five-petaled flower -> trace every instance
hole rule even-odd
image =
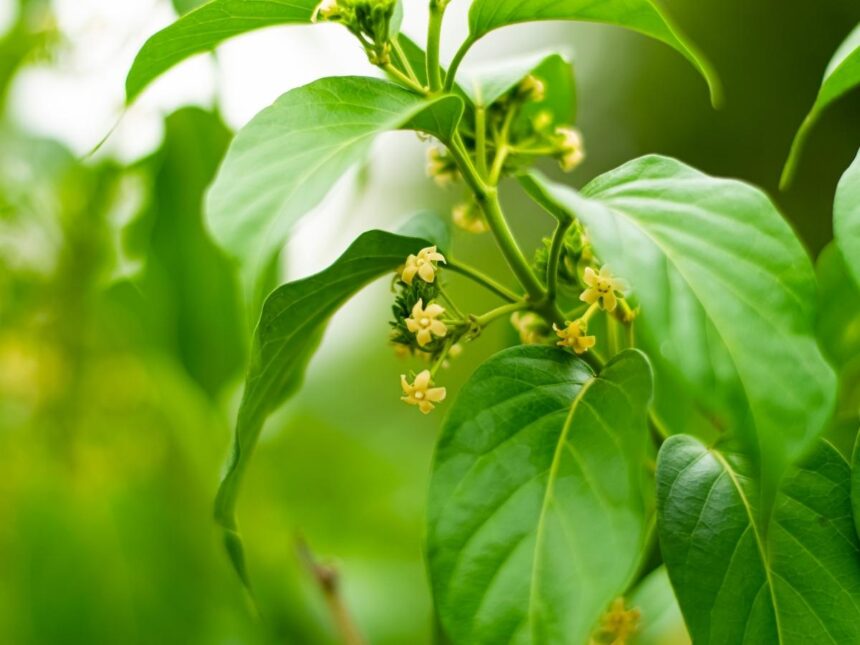
[[[404,395],[400,399],[410,405],[417,406],[423,414],[428,414],[435,408],[435,404],[443,401],[446,397],[446,388],[442,387],[435,388],[431,387],[432,381],[432,376],[429,370],[425,370],[418,374],[412,384],[409,383],[405,375],[401,375],[401,384]]]
[[[571,172],[581,164],[585,158],[585,149],[582,135],[579,130],[569,127],[560,127],[556,129],[556,135],[560,138],[559,155],[560,162],[562,169],[566,172]]]
[[[588,336],[586,327],[580,320],[570,322],[566,322],[566,328],[559,328],[555,325],[552,326],[561,340],[558,343],[559,346],[571,348],[577,354],[583,354],[596,345],[596,336]]]
[[[436,263],[440,262],[445,263],[446,259],[442,254],[438,252],[436,246],[431,246],[421,250],[417,255],[409,255],[401,272],[401,278],[406,284],[411,286],[416,274],[425,282],[432,283],[435,281],[437,267]]]
[[[598,302],[606,311],[611,312],[617,308],[618,294],[622,294],[629,289],[625,281],[614,277],[612,273],[607,266],[603,266],[599,273],[590,267],[586,268],[584,274],[584,281],[588,288],[580,296],[580,300],[591,305]]]
[[[405,324],[410,332],[415,334],[418,344],[422,347],[426,346],[432,341],[434,336],[442,338],[447,335],[448,330],[446,325],[437,318],[445,312],[444,308],[437,304],[429,304],[425,310],[422,299],[419,299],[412,310],[412,317],[405,320]]]

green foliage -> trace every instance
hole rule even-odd
[[[721,91],[719,81],[708,63],[671,23],[669,19],[649,0],[613,0],[595,3],[589,0],[488,0],[476,0],[472,3],[469,19],[472,41],[478,40],[493,30],[512,24],[542,20],[570,20],[602,23],[624,27],[641,33],[663,42],[677,50],[692,63],[708,82],[714,104],[721,102]]]
[[[360,236],[339,259],[326,270],[306,279],[284,285],[272,293],[266,301],[255,336],[245,389],[237,419],[232,455],[218,492],[216,504],[216,519],[225,531],[225,542],[236,567],[245,583],[249,586],[235,512],[240,486],[254,448],[268,416],[295,392],[302,382],[306,368],[320,340],[329,319],[344,303],[370,282],[397,269],[405,257],[429,245],[429,241],[378,231],[371,231]]]
[[[215,47],[230,38],[265,27],[286,24],[308,24],[318,3],[316,0],[292,0],[285,2],[278,0],[213,0],[186,14],[174,23],[150,38],[137,55],[126,80],[126,99],[129,103],[135,100],[148,85],[159,76],[187,58],[197,54],[214,51]]]
[[[834,211],[834,233],[836,242],[847,262],[848,268],[857,285],[860,285],[860,153],[841,180],[837,189]],[[858,75],[860,75],[860,55],[858,55]]]
[[[813,127],[824,111],[833,103],[860,84],[860,25],[858,25],[838,50],[828,65],[819,93],[811,110],[804,121],[795,138],[783,172],[781,184],[783,188],[788,188],[796,171],[804,145]]]
[[[629,605],[639,611],[641,628],[635,633],[630,641],[630,645],[689,645],[690,639],[665,567],[661,566],[649,574],[630,594]]]
[[[234,139],[208,196],[206,212],[210,230],[221,246],[240,262],[247,297],[251,303],[260,301],[259,280],[264,268],[283,245],[293,224],[321,201],[345,171],[365,157],[376,134],[401,128],[418,129],[447,140],[457,126],[462,110],[462,101],[455,97],[427,100],[388,82],[369,78],[344,77],[323,79],[287,93],[251,121]]]
[[[438,610],[451,638],[458,643],[496,643],[502,640],[539,643],[584,642],[608,603],[625,590],[641,559],[648,533],[651,499],[645,468],[647,438],[645,415],[651,392],[651,372],[645,356],[633,351],[619,355],[596,376],[585,363],[558,349],[532,346],[513,348],[493,357],[474,374],[461,393],[445,423],[435,457],[429,503],[428,561]]]
[[[721,413],[730,435],[741,439],[751,454],[760,455],[765,475],[772,480],[816,439],[832,411],[835,378],[816,345],[813,324],[817,299],[814,272],[805,250],[768,198],[758,190],[740,182],[711,178],[672,159],[646,156],[594,180],[581,194],[532,175],[524,184],[540,198],[565,208],[583,222],[598,256],[631,282],[641,308],[642,341],[660,372],[681,376],[688,394],[705,407]]]
[[[846,643],[860,640],[860,545],[851,519],[850,468],[842,456],[830,444],[820,443],[786,478],[779,491],[772,520],[765,528],[757,519],[759,499],[750,481],[749,465],[739,456],[707,448],[693,437],[679,436],[669,439],[659,453],[657,480],[661,550],[692,637],[695,643]]]

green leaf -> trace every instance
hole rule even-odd
[[[784,190],[790,185],[796,172],[802,150],[813,127],[825,109],[854,88],[860,85],[860,25],[858,25],[841,46],[828,65],[819,93],[813,106],[796,135],[782,175],[781,186]]]
[[[554,347],[521,346],[501,352],[480,367],[463,388],[444,425],[434,463],[429,500],[428,559],[435,600],[444,625],[453,642],[475,645],[504,642],[555,643],[584,643],[606,606],[624,590],[637,570],[648,532],[652,505],[645,470],[647,440],[646,411],[651,393],[651,373],[646,357],[633,349],[617,356],[597,377],[583,361]]]
[[[271,294],[265,303],[256,333],[244,392],[238,415],[232,454],[216,500],[216,520],[224,530],[225,542],[236,568],[246,585],[250,586],[245,568],[241,541],[238,532],[235,510],[242,479],[252,453],[267,418],[300,387],[307,366],[320,341],[326,325],[331,316],[353,296],[372,281],[396,270],[406,257],[435,242],[378,231],[371,231],[360,236],[337,261],[317,275],[282,286]]]
[[[837,189],[834,213],[834,234],[836,242],[847,262],[848,269],[857,285],[860,285],[860,153],[842,178]],[[858,57],[858,74],[860,74],[860,57]]]
[[[518,23],[546,20],[569,20],[602,23],[624,27],[651,37],[673,47],[693,64],[709,84],[712,101],[716,106],[721,100],[721,90],[718,78],[707,61],[696,49],[673,25],[667,16],[650,0],[607,0],[600,2],[588,0],[474,0],[469,14],[470,30],[470,42],[476,41],[495,29]]]
[[[673,159],[649,155],[595,179],[581,194],[535,175],[523,179],[524,186],[539,200],[565,209],[584,223],[598,257],[631,283],[643,313],[636,322],[637,334],[660,373],[669,373],[685,384],[689,394],[706,406],[719,404],[730,434],[739,436],[752,454],[760,454],[771,485],[787,465],[813,443],[832,413],[835,391],[835,375],[818,348],[813,328],[817,296],[814,270],[804,248],[766,195],[745,183],[709,177]]]
[[[661,566],[649,574],[634,590],[627,601],[626,606],[637,609],[640,613],[640,620],[638,628],[629,641],[629,645],[689,645],[691,641],[665,567]]]
[[[173,7],[180,16],[189,12],[197,8],[206,2],[206,0],[172,0]]]
[[[204,230],[202,208],[204,194],[230,141],[231,133],[218,116],[196,108],[185,108],[166,118],[164,147],[155,158],[155,182],[152,202],[149,212],[151,218],[147,269],[139,286],[141,315],[151,322],[145,327],[155,329],[163,327],[164,341],[180,359],[191,376],[211,395],[215,396],[240,373],[244,365],[248,332],[244,324],[238,280],[231,262],[214,244]]]
[[[319,0],[213,0],[186,14],[168,27],[152,36],[144,45],[136,57],[126,80],[126,99],[129,104],[154,80],[177,64],[194,55],[212,51],[221,43],[233,37],[265,27],[286,24],[309,24]]]
[[[853,516],[855,528],[858,536],[860,536],[860,433],[858,433],[854,449],[852,455],[851,480],[851,497]]]
[[[758,500],[749,479],[749,465],[733,456],[710,450],[691,436],[674,436],[665,443],[658,458],[658,509],[661,550],[693,640],[697,644],[756,643],[831,643],[835,645],[860,642],[860,547],[851,518],[850,467],[831,445],[819,441],[811,454],[787,476],[777,496],[774,513],[765,531],[758,521]]]
[[[240,263],[247,296],[254,302],[260,270],[282,246],[295,222],[318,204],[346,171],[365,157],[376,135],[386,131],[407,128],[422,130],[445,141],[456,128],[464,107],[460,98],[451,96],[428,100],[386,81],[359,77],[338,77],[322,79],[287,93],[253,119],[235,138],[208,195],[207,216],[210,231],[223,248]]]

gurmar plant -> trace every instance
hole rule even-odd
[[[234,260],[257,328],[231,453],[214,510],[232,563],[251,596],[254,588],[235,514],[241,482],[266,419],[296,391],[331,316],[369,282],[395,275],[391,340],[400,353],[423,361],[414,372],[400,376],[401,399],[424,414],[447,407],[435,455],[427,507],[426,560],[439,627],[453,643],[672,643],[685,629],[695,643],[860,643],[860,548],[855,523],[860,474],[824,436],[831,429],[844,344],[825,358],[816,336],[816,321],[833,319],[818,303],[844,303],[821,343],[831,348],[860,277],[860,160],[843,177],[836,200],[836,255],[830,252],[822,284],[840,295],[819,299],[815,269],[802,244],[766,194],[743,182],[712,177],[670,158],[647,155],[600,176],[578,190],[551,180],[533,168],[540,159],[552,158],[569,172],[584,161],[583,137],[575,127],[576,95],[570,61],[553,52],[504,61],[475,72],[461,66],[475,43],[505,25],[540,20],[575,20],[618,25],[673,47],[705,77],[716,104],[720,85],[706,61],[652,0],[472,0],[469,9],[469,35],[446,70],[439,59],[447,1],[431,0],[424,48],[400,32],[403,6],[393,0],[211,1],[154,36],[142,48],[127,79],[128,101],[179,61],[249,30],[276,24],[336,25],[350,30],[382,76],[324,78],[288,92],[238,132],[206,199],[207,225],[213,237]],[[310,212],[349,168],[367,159],[374,136],[389,130],[412,130],[436,140],[429,152],[430,175],[440,184],[464,192],[450,219],[465,232],[491,234],[519,286],[483,273],[454,255],[446,222],[426,215],[411,218],[398,232],[367,231],[323,272],[271,290],[268,275],[295,222]],[[522,341],[481,364],[456,397],[449,397],[439,370],[492,322],[511,320]],[[555,220],[555,229],[530,259],[511,231],[498,190],[504,181],[518,187]],[[790,178],[803,140],[824,108],[860,82],[860,33],[857,29],[837,52],[785,173]],[[498,296],[499,307],[480,314],[459,303],[445,277],[455,272]],[[360,640],[341,607],[334,612],[344,642]],[[329,577],[323,588],[330,600],[336,589]]]

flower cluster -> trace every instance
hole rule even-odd
[[[428,155],[427,172],[428,176],[434,180],[439,187],[446,188],[456,183],[462,178],[456,162],[444,147],[433,146],[428,151]]]
[[[336,22],[344,25],[357,37],[364,47],[371,62],[378,65],[389,64],[391,47],[390,41],[391,23],[396,8],[396,0],[323,0],[315,9],[312,18],[312,22]]]

